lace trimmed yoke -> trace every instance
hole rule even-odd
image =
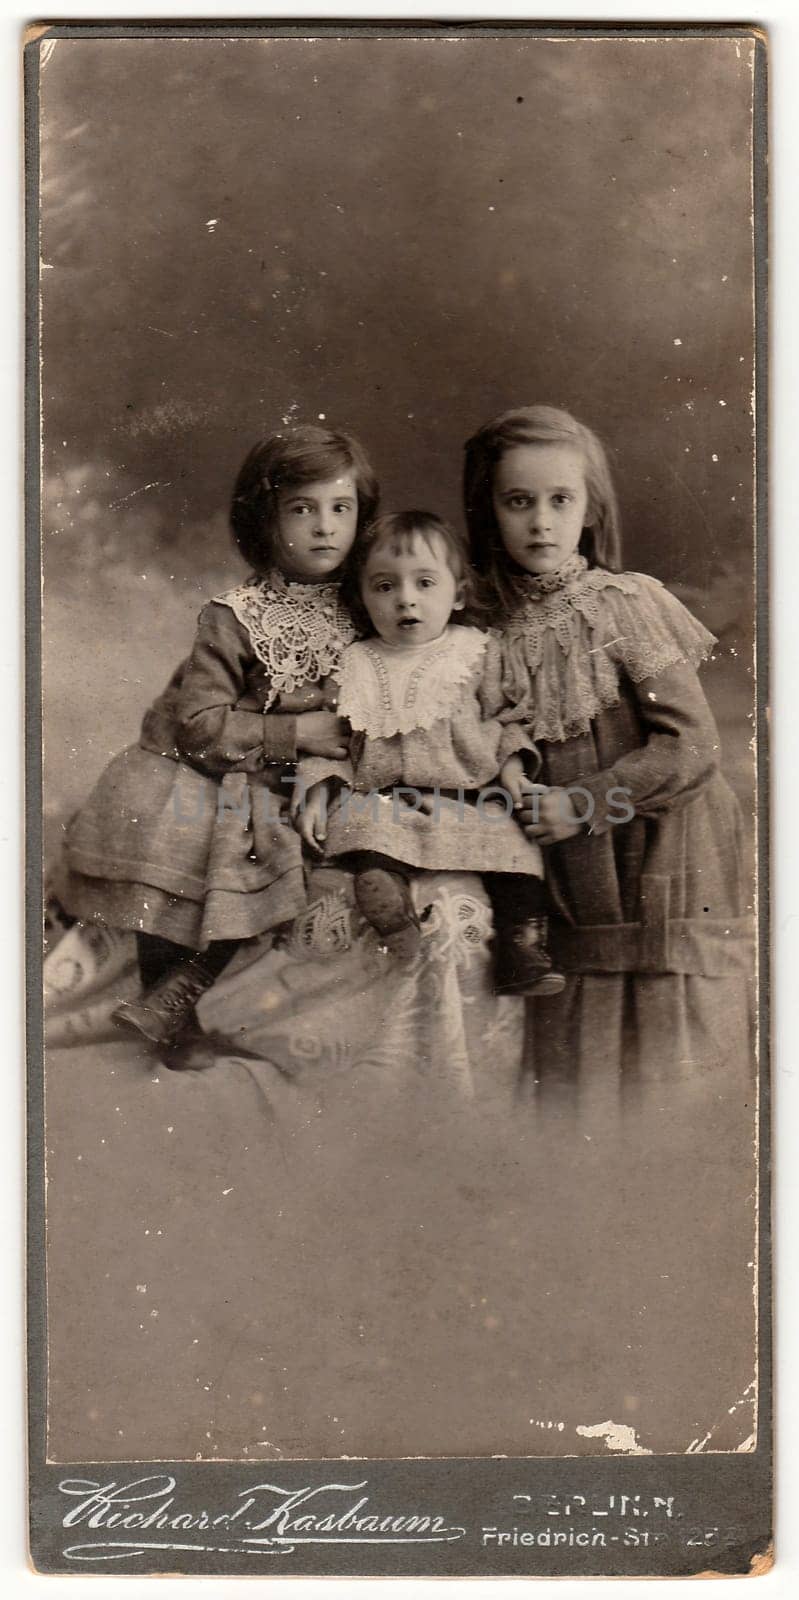
[[[464,698],[486,652],[488,636],[468,626],[449,626],[439,638],[419,646],[401,648],[388,645],[378,638],[355,643],[344,656],[338,709],[356,732],[363,732],[367,738],[386,738],[432,728],[437,721],[450,718]]]
[[[715,639],[658,580],[639,572],[614,573],[601,569],[588,569],[583,557],[575,556],[556,574],[519,580],[519,599],[502,631],[503,689],[514,709],[513,718],[524,722],[534,740],[557,742],[587,732],[599,712],[619,703],[622,676],[636,683],[683,663],[695,668],[710,655]]]
[[[277,571],[264,578],[253,576],[240,586],[218,597],[217,602],[230,608],[249,636],[253,652],[266,668],[270,681],[270,690],[263,710],[268,710],[282,694],[291,694],[307,681],[320,682],[330,676],[338,678],[342,651],[357,638],[357,631],[341,595],[339,582],[315,584],[290,581]]]

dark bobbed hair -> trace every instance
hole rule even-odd
[[[358,498],[356,541],[376,514],[379,502],[379,488],[374,472],[363,448],[354,437],[343,431],[310,425],[295,425],[273,433],[252,448],[239,471],[234,488],[230,516],[233,539],[246,562],[262,574],[272,562],[272,534],[277,506],[277,492],[282,489],[299,489],[310,483],[332,479],[344,473],[351,473],[355,481]]]
[[[475,573],[471,564],[468,540],[464,533],[434,512],[413,508],[402,512],[389,513],[377,518],[366,528],[362,537],[354,543],[346,562],[343,592],[357,621],[367,628],[370,623],[361,595],[361,586],[367,561],[375,549],[386,548],[400,552],[408,549],[416,537],[420,537],[432,548],[436,538],[443,545],[448,566],[462,589],[465,614],[476,618],[482,610]]]
[[[620,521],[615,491],[605,449],[597,434],[563,410],[544,404],[509,410],[480,428],[465,445],[464,494],[465,514],[471,540],[472,558],[479,573],[483,576],[496,608],[507,609],[517,597],[513,566],[501,540],[493,503],[493,475],[496,464],[511,447],[532,444],[567,444],[579,450],[583,457],[588,500],[587,518],[578,547],[591,566],[618,572],[621,565]]]

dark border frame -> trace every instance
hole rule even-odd
[[[372,22],[312,20],[267,23],[233,18],[217,21],[31,24],[23,41],[24,83],[26,302],[25,343],[25,523],[26,819],[27,1248],[29,1533],[32,1562],[39,1573],[262,1576],[719,1576],[764,1573],[772,1564],[772,1280],[769,881],[768,644],[767,328],[768,190],[767,37],[763,29],[741,24],[601,24],[403,20]],[[232,32],[259,37],[366,37],[515,34],[585,38],[745,38],[755,44],[753,123],[753,232],[755,297],[756,651],[757,819],[759,944],[758,1443],[753,1453],[678,1456],[442,1459],[280,1463],[273,1471],[288,1494],[308,1488],[319,1494],[317,1510],[340,1517],[358,1500],[369,1499],[360,1512],[391,1520],[414,1515],[438,1519],[441,1527],[379,1544],[355,1537],[306,1542],[289,1535],[287,1519],[273,1521],[258,1552],[238,1540],[232,1514],[255,1480],[253,1464],[201,1462],[55,1465],[46,1461],[47,1345],[42,963],[41,592],[40,578],[39,59],[48,39],[228,37]],[[126,1550],[109,1550],[103,1529],[65,1529],[64,1516],[78,1504],[58,1489],[65,1477],[121,1487],[148,1476],[165,1487],[149,1503],[153,1509],[172,1496],[171,1515],[206,1512],[207,1525],[160,1539],[156,1532]],[[559,1543],[541,1547],[522,1536],[537,1524],[562,1533]],[[514,1529],[518,1542],[484,1543],[483,1529]],[[607,1542],[591,1542],[598,1528]]]

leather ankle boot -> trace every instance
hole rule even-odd
[[[564,975],[553,970],[551,959],[547,950],[548,922],[546,917],[537,917],[520,924],[498,928],[496,935],[495,974],[494,989],[499,994],[538,997],[552,996],[561,992],[565,986]]]
[[[392,954],[405,961],[410,961],[417,952],[420,941],[419,920],[413,905],[408,884],[402,876],[387,869],[374,867],[355,874],[354,893],[358,908],[365,919],[381,937],[382,944]]]
[[[200,959],[194,958],[183,963],[172,971],[158,984],[148,990],[136,1000],[121,1002],[112,1014],[112,1020],[157,1044],[173,1043],[178,1036],[194,1019],[194,1007],[197,1000],[214,983],[214,975],[205,968]]]

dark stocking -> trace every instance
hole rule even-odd
[[[184,962],[191,961],[197,964],[214,979],[222,972],[239,946],[239,940],[225,940],[215,941],[203,952],[196,952],[160,936],[144,933],[136,933],[138,963],[143,987],[147,992]]]

